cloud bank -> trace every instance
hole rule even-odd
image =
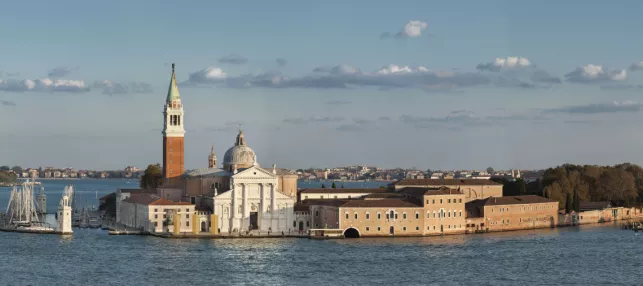
[[[587,84],[602,83],[625,81],[627,78],[627,71],[623,69],[612,69],[608,68],[598,65],[589,64],[581,67],[578,67],[569,73],[565,74],[565,79],[570,82]]]
[[[102,93],[111,95],[118,94],[129,94],[150,93],[154,91],[151,85],[143,82],[134,82],[120,83],[108,80],[103,80],[101,81],[96,81],[92,86],[93,88],[102,89]]]
[[[31,79],[20,80],[10,79],[0,80],[0,91],[11,92],[26,92],[30,91],[39,92],[86,92],[91,89],[81,80],[71,80],[57,79],[43,78],[45,79],[29,80]]]

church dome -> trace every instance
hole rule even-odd
[[[243,133],[244,132],[240,131],[236,139],[235,145],[226,151],[223,164],[225,169],[229,171],[235,168],[248,168],[252,166],[258,166],[256,159],[256,154],[251,148],[246,145]]]

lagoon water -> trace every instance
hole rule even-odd
[[[73,237],[10,233],[0,232],[0,278],[0,285],[191,285],[212,284],[217,285],[240,284],[269,285],[375,285],[384,284],[417,285],[637,285],[643,284],[643,236],[611,226],[589,226],[578,228],[567,228],[470,235],[418,238],[372,238],[318,241],[305,239],[180,239],[176,240],[142,236],[109,236],[105,230],[75,229]],[[95,181],[75,181],[77,188],[82,184],[90,190],[84,196],[89,201],[95,197],[94,188],[100,196],[112,191],[125,181]],[[64,182],[45,181],[50,208],[55,207],[60,195],[54,195],[57,183],[64,187]],[[6,189],[0,189],[0,206],[6,207]]]

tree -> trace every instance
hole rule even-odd
[[[331,188],[335,189],[336,187],[335,181],[334,183],[333,181]]]
[[[565,204],[565,212],[567,213],[571,213],[571,212],[573,205],[571,192],[570,194],[568,191]]]
[[[8,171],[12,169],[8,166],[0,166],[0,171]]]
[[[326,188],[325,184],[323,184],[322,183],[321,188]]]
[[[105,211],[105,214],[109,217],[115,217],[116,213],[116,193],[112,193],[108,195],[106,200],[102,202],[99,206],[99,210],[101,211]]]
[[[144,173],[140,178],[140,187],[144,189],[150,190],[154,190],[161,186],[163,178],[161,166],[157,163],[158,164],[152,164],[148,165]]]
[[[580,200],[578,196],[578,192],[576,191],[574,192],[574,196],[573,203],[574,201],[573,208],[576,213],[578,213],[580,212]]]
[[[489,167],[486,169],[487,173],[492,174],[494,173],[494,169],[491,167]]]
[[[10,169],[13,170],[15,173],[20,174],[24,171],[23,170],[20,166],[15,166]]]

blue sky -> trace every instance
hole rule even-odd
[[[49,165],[82,168],[120,169],[127,165],[141,166],[161,161],[161,116],[172,62],[177,64],[177,77],[186,112],[186,168],[205,167],[211,143],[219,157],[232,145],[238,124],[242,124],[249,144],[257,153],[260,164],[293,168],[367,164],[385,167],[412,167],[438,169],[477,168],[540,168],[566,163],[594,164],[643,163],[640,96],[643,89],[643,41],[637,32],[643,21],[637,14],[643,6],[639,1],[584,1],[582,6],[572,1],[403,1],[399,2],[357,1],[273,1],[155,1],[115,1],[105,2],[69,1],[4,2],[0,20],[0,164],[31,166]]]

